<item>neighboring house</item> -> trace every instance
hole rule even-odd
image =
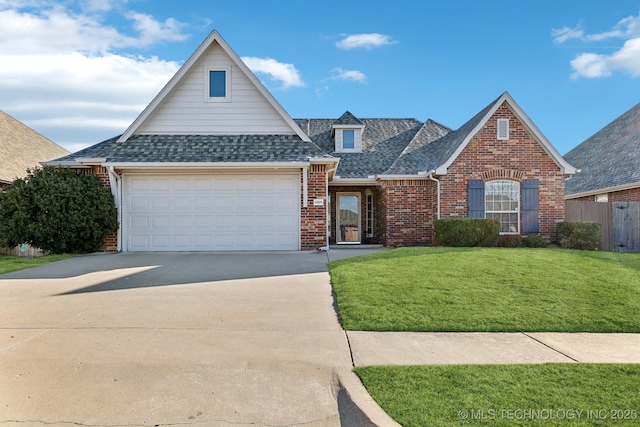
[[[503,233],[521,235],[535,233],[553,241],[557,222],[564,220],[564,180],[576,170],[563,159],[507,92],[499,97],[456,131],[430,120],[424,123],[414,119],[360,119],[348,111],[336,119],[292,119],[215,30],[187,61],[125,133],[50,163],[93,170],[113,192],[122,227],[104,249],[131,251],[310,250],[333,244],[374,243],[390,247],[433,243],[434,221],[439,217],[488,217],[500,220]]]
[[[566,160],[581,170],[566,182],[566,199],[608,202],[624,202],[631,201],[640,202],[640,103],[626,112],[580,144],[564,156]]]
[[[40,166],[40,162],[48,161],[70,153],[69,152],[4,112],[0,110],[0,188],[12,183],[17,178],[24,178],[27,174],[27,170]]]

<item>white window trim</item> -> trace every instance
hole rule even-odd
[[[497,140],[509,140],[510,129],[509,120],[510,119],[498,119],[497,122]],[[503,134],[500,130],[504,130]]]
[[[373,193],[369,190],[365,190],[365,229],[366,237],[370,238],[374,236],[374,232],[375,210]]]
[[[344,125],[334,126],[335,136],[335,151],[338,152],[349,153],[362,152],[362,139],[363,127]],[[343,148],[343,131],[350,130],[354,131],[354,148]]]
[[[516,214],[517,218],[517,230],[514,232],[500,232],[499,235],[519,235],[521,228],[521,183],[516,181],[504,180],[494,180],[492,181],[487,181],[485,184],[485,218],[487,218],[487,214],[502,214],[500,213]],[[495,211],[486,209],[486,201],[487,193],[486,186],[491,183],[495,183],[497,182],[503,182],[512,183],[517,185],[517,206],[516,210],[508,211]]]
[[[203,76],[204,74],[204,102],[211,103],[216,103],[231,102],[231,66],[223,67],[205,66]],[[225,97],[209,97],[210,91],[210,71],[225,71]]]

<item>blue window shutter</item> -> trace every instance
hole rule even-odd
[[[485,186],[484,182],[481,180],[468,180],[468,217],[473,218],[485,218],[485,198],[484,194]]]
[[[539,220],[538,216],[539,210],[539,198],[538,191],[539,183],[538,179],[531,179],[522,181],[522,233],[539,233]]]

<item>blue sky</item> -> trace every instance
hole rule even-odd
[[[0,108],[72,152],[122,133],[212,30],[216,28],[229,44],[241,56],[292,117],[338,117],[347,109],[359,117],[408,117],[423,120],[430,118],[455,129],[507,90],[553,144],[564,154],[640,101],[640,0],[461,0],[421,1],[417,0],[315,1],[263,0],[222,1],[212,0],[165,1],[148,0],[0,0]]]

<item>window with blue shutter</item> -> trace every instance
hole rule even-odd
[[[484,182],[481,180],[468,180],[468,217],[473,218],[485,218],[485,212],[484,208],[485,202],[484,192],[485,186]]]
[[[539,183],[538,179],[531,179],[522,181],[522,233],[539,233],[539,220],[538,216],[539,212],[539,198],[538,191]]]

